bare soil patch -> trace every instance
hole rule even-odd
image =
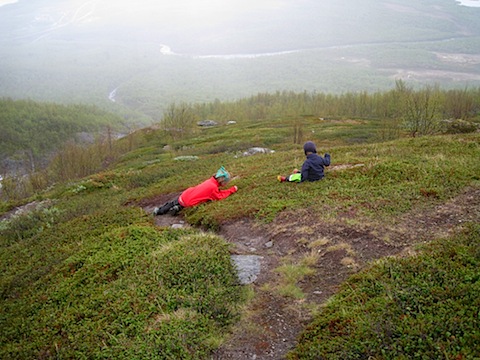
[[[448,235],[467,222],[480,222],[480,189],[469,189],[458,197],[446,203],[427,210],[415,211],[404,216],[395,224],[388,227],[374,223],[351,226],[347,218],[331,222],[322,221],[319,215],[305,211],[293,213],[286,212],[280,215],[273,223],[261,226],[248,220],[225,224],[221,228],[220,235],[233,244],[237,253],[252,253],[263,256],[262,272],[254,286],[255,296],[243,320],[237,325],[231,338],[223,347],[215,353],[213,359],[282,359],[290,349],[294,347],[299,333],[311,319],[309,308],[321,305],[338,290],[339,285],[349,276],[365,267],[370,262],[388,256],[403,256],[411,253],[415,244]],[[278,274],[274,270],[286,257],[299,258],[312,251],[312,245],[316,242],[323,245],[314,247],[315,251],[320,251],[320,256],[315,268],[317,273],[305,279],[300,285],[305,295],[305,299],[297,300],[280,296],[274,291],[278,281]],[[269,242],[274,242],[270,249],[264,245]]]
[[[212,355],[212,359],[283,359],[288,351],[296,345],[297,337],[311,319],[311,309],[320,306],[338,290],[340,284],[352,274],[359,271],[373,261],[389,256],[406,256],[415,252],[414,245],[449,235],[468,222],[480,222],[480,188],[471,188],[452,200],[432,208],[412,211],[399,219],[396,223],[387,225],[379,223],[360,221],[349,216],[340,217],[334,221],[326,221],[318,214],[305,210],[294,212],[285,211],[270,224],[259,224],[248,218],[222,224],[219,234],[232,244],[232,253],[258,255],[262,257],[261,263],[262,269],[255,283],[251,285],[255,295],[246,307],[242,319],[236,324],[228,341]],[[313,253],[318,255],[314,274],[305,278],[299,285],[305,296],[297,299],[280,295],[278,291],[280,276],[275,269],[286,261],[294,263]],[[158,226],[168,226],[181,222],[181,217],[159,216],[154,219]],[[171,199],[175,194],[151,200],[140,205],[147,211],[153,211],[154,206]]]

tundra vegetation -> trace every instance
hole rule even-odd
[[[306,209],[334,223],[339,214],[355,210],[354,222],[378,221],[389,225],[408,212],[444,203],[468,188],[480,188],[479,89],[445,90],[434,86],[415,91],[399,81],[395,89],[386,92],[335,95],[285,92],[258,95],[236,101],[199,104],[173,104],[165,114],[168,121],[186,116],[174,126],[161,123],[135,131],[121,139],[85,145],[67,142],[46,167],[20,179],[7,177],[3,183],[0,227],[1,243],[1,338],[0,357],[12,359],[34,358],[205,359],[228,338],[229,330],[241,318],[253,295],[251,286],[239,286],[229,255],[230,246],[214,232],[225,222],[247,218],[267,225],[283,212]],[[293,359],[341,358],[454,358],[473,359],[480,352],[479,253],[480,230],[477,223],[467,224],[461,233],[423,245],[415,256],[387,259],[371,264],[351,277],[325,306],[314,310],[313,321],[302,334],[297,347],[287,356]],[[220,163],[230,170],[240,191],[227,199],[184,210],[184,220],[194,227],[187,229],[156,227],[151,216],[138,205],[145,199],[178,192],[214,173]],[[304,140],[316,141],[319,152],[331,152],[334,164],[363,165],[329,173],[323,182],[282,187],[276,180],[277,174],[284,174],[301,165],[304,157],[301,146]],[[301,283],[307,282],[318,259],[314,251],[296,264],[286,259],[276,270],[282,278],[277,294],[294,299],[302,299]],[[275,153],[243,157],[242,152],[253,146],[271,148]],[[219,127],[197,128],[195,119],[217,120]],[[180,156],[192,161],[175,161]]]

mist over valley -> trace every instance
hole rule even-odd
[[[460,88],[480,85],[480,8],[461,5],[453,0],[429,1],[380,1],[364,0],[352,2],[324,1],[231,1],[227,3],[216,0],[199,2],[184,0],[173,3],[162,1],[70,1],[42,0],[30,2],[20,0],[16,2],[4,1],[0,7],[0,97],[66,103],[88,103],[148,123],[158,121],[164,108],[172,102],[204,102],[239,99],[260,93],[281,91],[341,93],[363,91],[373,92],[393,88],[396,79],[403,79],[413,86],[436,84],[449,88]]]

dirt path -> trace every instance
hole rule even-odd
[[[242,320],[236,325],[230,338],[221,348],[212,355],[212,359],[283,359],[288,351],[294,347],[299,333],[311,319],[311,310],[320,306],[337,291],[339,285],[350,275],[360,270],[369,262],[387,256],[401,256],[413,253],[415,244],[447,235],[469,221],[480,222],[480,189],[469,189],[453,200],[428,210],[412,212],[399,219],[396,224],[388,225],[355,220],[355,214],[344,214],[333,222],[324,222],[321,217],[306,210],[294,213],[284,212],[269,225],[259,225],[248,219],[222,224],[219,234],[233,245],[232,253],[262,256],[261,273],[253,285],[254,297],[247,306]],[[313,265],[315,273],[303,279],[298,285],[305,295],[297,299],[281,295],[282,278],[276,269],[283,264],[296,264],[307,258],[315,260]],[[182,219],[165,216],[156,218],[157,225],[164,226],[178,223]],[[151,211],[149,206],[144,206],[146,211]],[[157,204],[165,199],[156,199]]]

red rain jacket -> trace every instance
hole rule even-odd
[[[182,207],[191,207],[205,202],[224,199],[237,191],[237,188],[234,186],[228,189],[224,190],[219,189],[220,185],[218,181],[212,175],[212,177],[200,184],[189,188],[184,191],[179,197],[178,201]]]

